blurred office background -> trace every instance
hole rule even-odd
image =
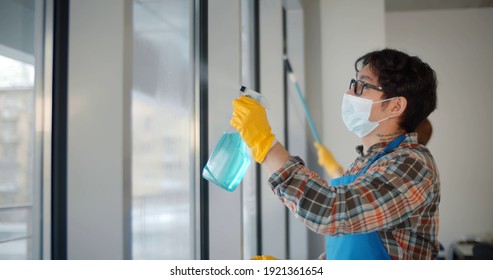
[[[428,145],[438,164],[442,185],[439,238],[446,251],[454,250],[459,241],[476,241],[488,238],[493,231],[493,193],[489,173],[493,153],[489,147],[493,100],[489,74],[493,59],[493,0],[419,0],[104,0],[0,0],[0,259],[247,259],[262,253],[285,259],[316,259],[324,250],[324,238],[306,230],[271,193],[264,169],[252,163],[240,187],[230,194],[199,176],[209,154],[229,122],[232,110],[231,101],[238,96],[241,84],[263,93],[269,102],[269,119],[278,140],[286,145],[290,152],[305,159],[309,167],[329,179],[317,163],[312,137],[293,87],[286,79],[282,55],[287,54],[310,108],[323,142],[345,167],[353,160],[358,139],[346,130],[339,117],[342,95],[354,74],[354,60],[368,51],[385,47],[396,48],[420,57],[436,70],[438,78],[438,108],[430,117],[434,132]]]

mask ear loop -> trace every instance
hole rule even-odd
[[[386,99],[373,102],[374,104],[386,102],[391,100],[399,98],[399,96],[395,96],[397,97],[394,97]]]
[[[388,120],[392,118],[390,115],[389,117],[387,117],[381,120],[375,122],[380,123],[384,121]]]
[[[373,104],[381,103],[393,100],[394,99],[396,99],[400,97],[398,96],[396,97],[394,97],[386,99],[373,102]],[[380,123],[389,119],[393,118],[394,117],[390,116],[388,117],[387,117],[378,121],[375,122]]]

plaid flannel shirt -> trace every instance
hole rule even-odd
[[[298,219],[315,232],[326,235],[337,236],[348,234],[366,233],[377,231],[384,246],[392,259],[432,259],[437,256],[439,247],[438,237],[438,207],[440,199],[440,181],[436,165],[432,156],[427,148],[417,143],[417,133],[409,133],[404,140],[397,148],[373,163],[365,174],[361,174],[354,182],[348,185],[333,187],[308,169],[299,157],[292,157],[276,172],[268,179],[275,195],[290,209]],[[358,174],[376,154],[385,148],[388,143],[379,143],[370,147],[365,155],[359,155],[344,175]]]

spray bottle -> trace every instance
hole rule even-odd
[[[202,173],[204,178],[226,190],[231,192],[235,190],[243,178],[250,164],[251,160],[247,146],[238,132],[234,127],[230,126],[225,131],[214,148]],[[240,94],[254,99],[264,106],[266,106],[265,98],[261,94],[250,89],[242,85],[240,89]]]

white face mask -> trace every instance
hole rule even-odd
[[[384,121],[390,119],[390,117],[385,118],[381,120],[374,122],[369,120],[370,114],[371,114],[372,104],[384,102],[390,100],[397,98],[395,97],[387,99],[374,102],[372,100],[359,97],[345,93],[343,98],[342,105],[342,118],[344,123],[348,130],[356,134],[359,138],[366,136],[378,127],[379,123]]]

